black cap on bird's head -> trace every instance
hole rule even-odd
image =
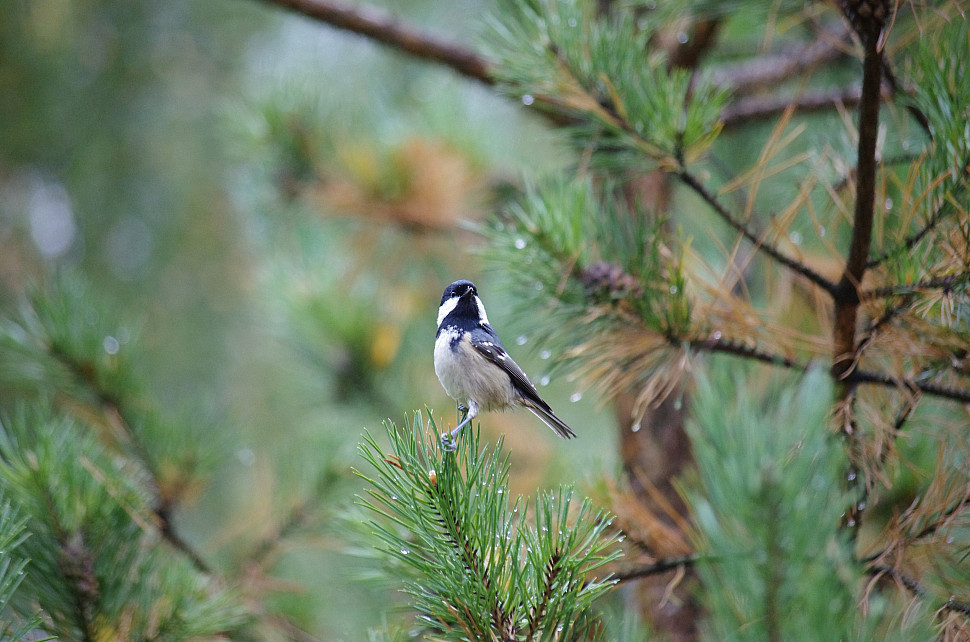
[[[446,287],[441,298],[441,304],[452,298],[459,298],[477,294],[477,290],[475,286],[471,281],[462,279],[455,281]]]

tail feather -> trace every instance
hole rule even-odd
[[[564,422],[555,415],[550,409],[531,404],[524,404],[527,408],[562,438],[568,439],[576,437],[576,433]]]

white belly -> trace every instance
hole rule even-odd
[[[483,410],[496,410],[503,409],[511,405],[515,398],[510,379],[502,370],[490,362],[472,347],[467,337],[452,348],[451,343],[457,332],[445,330],[439,335],[435,343],[434,358],[435,372],[448,395],[460,402],[469,405],[473,402]]]

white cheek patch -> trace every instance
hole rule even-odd
[[[479,314],[479,318],[480,322],[490,325],[488,320],[484,306],[480,298],[476,295],[474,295],[474,300],[478,310]]]
[[[458,297],[452,297],[443,302],[440,307],[437,318],[437,326],[440,326],[443,320],[454,310],[457,305],[459,300]]]

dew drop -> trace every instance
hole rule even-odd
[[[528,339],[526,335],[519,335],[516,340],[517,345],[524,345],[527,343]]]
[[[255,462],[256,456],[253,450],[249,448],[240,448],[236,453],[237,460],[244,466],[252,466]]]
[[[574,403],[579,402],[582,398],[582,393],[578,392],[574,392],[570,397],[570,401]]]
[[[578,21],[574,18],[570,18],[566,21],[570,28],[571,27],[575,28],[578,24]]]
[[[539,380],[539,384],[542,386],[547,386],[550,382],[550,377],[547,375],[543,375]]]
[[[110,355],[114,355],[118,353],[120,346],[118,339],[113,336],[107,335],[103,340],[102,344],[104,351]]]
[[[853,519],[851,519],[847,522],[847,526],[851,527],[855,527],[856,523],[857,522]]]
[[[722,338],[722,334],[721,331],[717,330],[718,331],[714,331],[712,335],[712,339],[716,341],[720,340]]]
[[[526,106],[531,106],[534,102],[534,98],[532,95],[528,94],[524,94],[521,99],[523,104]]]
[[[543,290],[544,287],[542,283],[538,281],[537,281],[534,286],[537,291],[539,291]]]
[[[865,509],[867,505],[865,501],[861,501],[857,504],[857,508],[860,512],[861,511]]]
[[[820,225],[819,227],[818,225],[818,232],[819,236],[824,237],[826,234],[826,229],[824,226]]]
[[[546,360],[548,360],[551,356],[551,351],[547,350],[542,350],[539,355],[541,359]]]
[[[796,231],[792,231],[789,235],[790,241],[796,246],[801,244],[803,240],[802,235]]]
[[[852,472],[848,474],[847,480],[850,481],[850,482],[856,480],[857,476],[856,472]]]
[[[670,295],[671,294],[677,294],[679,290],[677,286],[672,284],[669,288]]]
[[[525,248],[527,244],[525,240],[521,237],[517,237],[514,242],[514,244],[515,248],[521,250]]]
[[[400,552],[401,552],[402,555],[408,555],[410,551],[408,549],[404,548],[402,548]]]
[[[677,39],[680,44],[685,44],[688,42],[689,38],[688,34],[684,31],[680,31],[677,35]]]
[[[635,433],[640,431],[641,429],[641,423],[639,422],[635,422],[631,427],[631,431]]]
[[[891,198],[886,198],[885,201],[884,205],[886,210],[891,210],[893,206],[893,202]]]
[[[950,535],[951,536],[947,536],[945,541],[946,541],[947,544],[950,544],[954,542],[954,536]]]

